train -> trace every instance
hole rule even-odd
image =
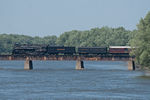
[[[75,48],[75,47],[58,46],[54,46],[39,44],[15,44],[13,48],[12,55],[61,55],[59,54],[66,55],[72,55],[76,53]]]
[[[41,44],[43,45],[35,44],[15,44],[12,52],[12,55],[107,55],[105,54],[110,55],[129,55],[130,51],[131,51],[131,47],[129,46],[117,46],[101,47],[79,47],[75,48],[77,47],[63,46],[57,46],[45,45]]]

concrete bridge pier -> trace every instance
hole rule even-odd
[[[76,65],[76,70],[83,70],[84,68],[84,62],[80,60],[77,60]]]
[[[27,70],[32,70],[33,69],[33,65],[32,60],[27,59],[24,64],[24,69]]]
[[[130,60],[132,61],[128,61],[128,70],[132,70],[131,71],[135,70],[135,64],[134,60]]]

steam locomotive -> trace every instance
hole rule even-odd
[[[108,54],[115,55],[121,54],[122,55],[129,55],[129,53],[131,49],[131,47],[127,46],[118,46],[102,47],[78,47],[78,48],[66,46],[53,46],[47,45],[31,44],[15,44],[12,52],[12,55],[104,55]]]
[[[36,44],[32,45],[34,44],[15,44],[12,52],[12,55],[59,55],[57,54],[71,55],[75,54],[75,47],[71,47],[59,46],[42,45]]]

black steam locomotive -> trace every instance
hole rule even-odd
[[[13,55],[51,55],[66,54],[71,55],[75,53],[75,47],[71,47],[59,46],[53,46],[45,45],[33,44],[35,45],[27,44],[15,44],[12,52]]]
[[[75,55],[73,54],[82,55],[97,55],[112,54],[116,55],[117,54],[129,55],[130,49],[130,47],[126,46],[110,46],[109,48],[105,47],[79,47],[78,46],[77,51],[75,47],[61,46],[55,46],[45,45],[33,44],[35,45],[31,44],[16,44],[15,43],[14,48],[12,52],[13,55],[62,55],[60,54],[65,55]]]
[[[15,44],[15,45],[12,52],[13,55],[42,55],[46,53],[47,51],[47,46],[45,45],[40,45],[36,44],[38,45],[34,45],[28,44],[29,45],[25,44]]]

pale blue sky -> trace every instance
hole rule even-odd
[[[150,0],[0,0],[0,33],[11,33],[28,35],[33,36],[39,36],[56,35],[58,36],[64,32],[74,30],[88,30],[92,28],[99,27],[107,26],[112,27],[117,27],[122,26],[130,30],[136,29],[136,24],[139,22],[140,18],[145,16],[150,9]]]

